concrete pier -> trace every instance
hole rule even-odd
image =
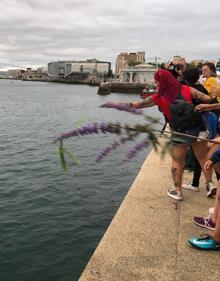
[[[196,226],[192,221],[193,216],[198,215],[207,215],[209,207],[213,207],[214,199],[210,199],[205,196],[204,180],[202,179],[200,192],[196,192],[184,190],[184,200],[179,202],[167,197],[166,191],[172,184],[170,169],[171,160],[169,155],[162,161],[159,154],[152,151],[147,158],[123,202],[98,246],[81,276],[79,281],[140,281],[144,280],[155,281],[204,281],[220,281],[220,252],[202,251],[190,247],[187,243],[188,238],[193,235],[199,235],[202,233],[209,233],[210,231]],[[184,182],[190,182],[192,174],[186,171],[184,177]]]
[[[114,93],[125,93],[140,94],[146,86],[146,84],[134,83],[130,83],[110,82],[106,82],[104,83],[100,83],[98,90],[98,94],[103,95],[110,94],[111,92]]]

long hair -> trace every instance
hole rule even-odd
[[[169,100],[168,101],[172,103],[177,97],[181,87],[181,83],[175,79],[171,73],[168,70],[160,69],[155,73],[154,78],[158,83],[159,81],[158,95],[160,95],[165,97]]]

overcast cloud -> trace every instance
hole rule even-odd
[[[64,60],[81,60],[93,58],[112,62],[114,65],[117,55],[121,52],[128,52],[145,51],[146,58],[158,56],[163,61],[167,61],[175,55],[183,55],[188,61],[194,59],[216,60],[220,58],[220,40],[219,36],[220,16],[220,0],[211,0],[211,5],[205,0],[114,0],[8,0],[0,0],[0,7],[1,14],[0,21],[0,69],[15,67],[37,66],[46,65],[49,61]]]

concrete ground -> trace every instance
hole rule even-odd
[[[190,247],[187,243],[188,238],[192,235],[199,235],[202,233],[208,233],[211,231],[196,226],[192,221],[193,216],[198,215],[208,215],[208,207],[212,207],[214,203],[214,199],[210,199],[205,196],[204,181],[203,179],[200,185],[200,192],[196,192],[184,190],[184,200],[179,202],[167,197],[166,190],[171,187],[172,181],[170,171],[171,158],[168,154],[164,160],[161,160],[160,155],[152,151],[141,168],[140,172],[93,255],[79,280],[82,281],[140,281],[144,280],[157,281],[195,281],[199,281],[206,280],[215,281],[220,281],[220,252],[202,251]],[[186,171],[184,177],[184,182],[191,182],[192,174]]]

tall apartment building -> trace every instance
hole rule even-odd
[[[129,61],[144,63],[145,61],[145,52],[141,52],[133,53],[122,52],[117,56],[115,68],[115,75],[118,75],[123,67],[126,67],[128,62],[131,62]]]
[[[137,52],[137,57],[136,61],[139,62],[144,63],[145,61],[145,52]]]

